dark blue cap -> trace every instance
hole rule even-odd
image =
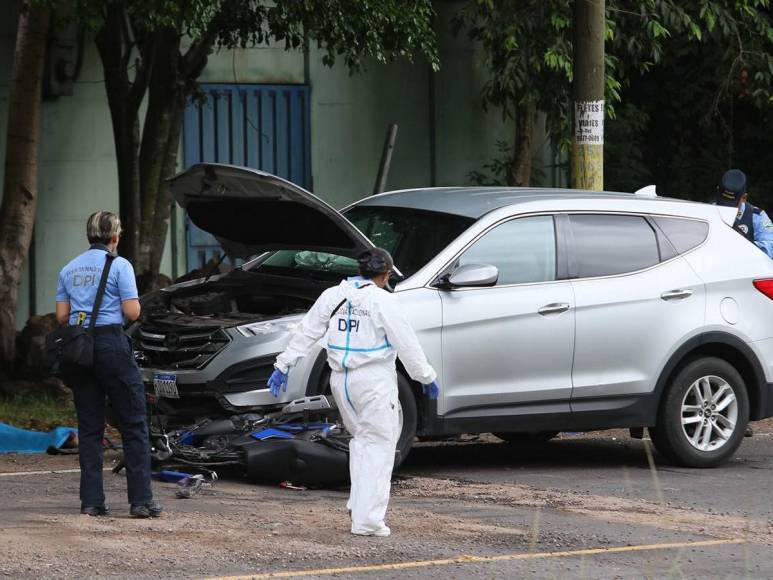
[[[357,259],[359,268],[360,274],[368,278],[373,277],[393,269],[394,263],[390,253],[381,248],[375,247],[362,253]]]
[[[747,191],[747,179],[745,174],[741,170],[735,169],[731,169],[724,173],[718,188],[716,204],[721,206],[736,207],[742,197]]]

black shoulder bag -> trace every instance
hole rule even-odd
[[[51,374],[70,374],[88,371],[93,368],[94,346],[94,329],[105,290],[110,268],[115,256],[107,253],[88,327],[81,325],[70,326],[66,325],[60,326],[46,336],[45,355],[45,362]]]

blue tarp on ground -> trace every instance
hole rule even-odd
[[[59,448],[66,442],[72,432],[78,433],[76,429],[67,427],[58,427],[48,433],[25,430],[2,423],[0,423],[0,453],[44,453],[51,446]]]

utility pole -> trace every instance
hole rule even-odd
[[[604,95],[605,74],[604,59],[605,5],[605,0],[574,0],[573,34],[573,54],[574,132],[572,150],[572,188],[603,191]]]

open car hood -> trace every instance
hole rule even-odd
[[[169,179],[171,193],[197,227],[215,236],[227,254],[236,258],[245,258],[266,251],[289,249],[321,251],[350,257],[354,257],[373,246],[372,242],[335,209],[299,186],[279,177],[259,170],[222,164],[199,163]]]

